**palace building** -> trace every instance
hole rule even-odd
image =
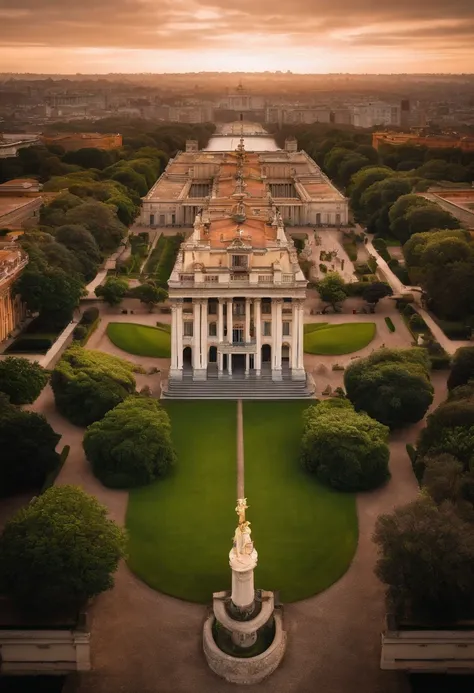
[[[332,184],[306,152],[297,150],[297,140],[288,137],[284,150],[247,152],[248,170],[248,187],[245,197],[250,202],[270,196],[277,207],[285,224],[291,226],[345,226],[348,222],[348,201]],[[141,224],[149,227],[180,226],[192,226],[197,213],[210,202],[219,209],[219,202],[232,194],[232,177],[235,173],[231,167],[236,165],[235,153],[199,150],[197,141],[187,141],[186,149],[169,162],[164,172],[142,201]],[[252,214],[264,217],[264,210],[253,203]],[[252,192],[258,182],[258,195]]]
[[[201,206],[197,207],[192,233],[182,244],[168,283],[172,312],[171,364],[167,396],[184,396],[179,383],[194,381],[221,382],[221,387],[236,380],[250,380],[254,389],[261,380],[284,387],[295,388],[293,396],[309,396],[303,359],[303,307],[307,282],[300,268],[294,242],[286,235],[282,215],[277,206],[262,172],[262,154],[245,151],[242,138],[238,149],[211,157],[212,164],[196,163],[194,167],[213,166],[212,194],[203,196]]]
[[[21,273],[28,261],[26,253],[20,248],[12,243],[0,243],[0,342],[4,341],[17,328],[19,324],[26,316],[26,306],[22,303],[19,295],[14,296],[12,292],[12,286]]]

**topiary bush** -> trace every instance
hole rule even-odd
[[[451,390],[459,386],[464,385],[471,380],[474,380],[474,346],[470,347],[463,347],[457,350],[453,359],[451,372],[448,378],[448,389]]]
[[[97,351],[85,349],[77,345],[73,345],[66,351],[54,370],[51,377],[51,382],[57,408],[65,417],[78,426],[86,426],[101,419],[108,412],[134,392],[136,384],[132,373],[144,370],[125,360]]]
[[[414,423],[422,419],[433,400],[434,390],[429,378],[430,368],[430,361],[426,350],[421,348],[407,349],[387,349],[383,348],[366,357],[353,362],[345,370],[344,381],[347,395],[357,411],[365,411],[375,419],[392,428]]]
[[[6,394],[12,404],[25,404],[34,402],[48,382],[49,374],[38,362],[31,362],[27,359],[19,357],[10,357],[0,360],[0,391]]]
[[[128,488],[147,484],[166,474],[174,463],[176,458],[171,439],[171,427],[168,414],[155,398],[135,396],[130,397],[105,415],[103,419],[89,426],[84,437],[83,445],[86,456],[90,462],[94,473],[104,485],[115,488]]]
[[[34,412],[24,411],[8,403],[7,397],[3,394],[0,398],[0,448],[2,452],[0,456],[0,495],[9,495],[20,491],[39,489],[43,484],[47,475],[56,469],[60,463],[60,457],[55,449],[61,436],[54,432],[47,420],[41,415]]]
[[[53,614],[75,610],[89,598],[97,595],[113,586],[113,574],[116,570],[120,559],[125,555],[126,540],[124,531],[113,521],[109,519],[107,509],[94,498],[79,488],[71,486],[54,486],[38,497],[8,521],[0,538],[0,588],[23,610]]]
[[[301,462],[306,470],[316,475],[319,481],[340,491],[361,491],[375,488],[386,482],[390,476],[389,467],[388,428],[372,419],[364,413],[358,414],[347,399],[335,398],[328,401],[324,401],[308,408],[304,414],[304,430],[301,447]]]

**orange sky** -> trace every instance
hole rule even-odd
[[[291,70],[295,72],[375,72],[474,72],[474,0],[324,0],[153,0],[82,0],[73,4],[73,0],[0,0],[0,72],[35,72],[68,73],[228,71]]]

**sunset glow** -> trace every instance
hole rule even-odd
[[[474,72],[474,3],[455,0],[442,4],[421,0],[417,3],[405,0],[390,5],[364,0],[296,0],[290,3],[266,0],[231,3],[227,0],[110,0],[85,0],[72,6],[62,0],[2,0],[0,4],[0,70],[4,72],[106,73],[111,72],[263,71],[288,70],[301,73],[352,72]]]

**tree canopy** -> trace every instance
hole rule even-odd
[[[125,555],[126,540],[124,531],[112,520],[108,518],[106,508],[78,487],[68,486],[54,486],[35,499],[8,521],[0,538],[0,585],[20,608],[54,614],[82,606],[86,600],[97,595],[113,586],[113,575],[117,568],[119,560]]]
[[[388,586],[387,595],[389,609],[393,609],[400,619],[419,619],[423,622],[449,621],[474,616],[474,533],[469,525],[460,518],[448,502],[437,507],[429,497],[423,497],[407,505],[396,508],[392,514],[379,516],[373,538],[379,549],[380,556],[377,562],[375,571],[380,580]]]
[[[452,361],[451,371],[449,375],[447,384],[450,391],[457,387],[465,385],[471,381],[474,383],[474,346],[472,347],[463,347],[457,350]]]
[[[336,272],[328,272],[317,284],[317,289],[322,301],[327,302],[334,310],[336,312],[338,308],[338,304],[342,303],[347,297],[344,287],[345,287],[344,281],[340,274]]]
[[[107,486],[118,488],[127,488],[147,484],[159,477],[164,476],[175,462],[175,454],[171,440],[171,426],[167,413],[157,400],[133,395],[107,413],[102,420],[92,424],[86,431],[83,444],[86,455],[91,464],[95,475]]]
[[[140,368],[125,360],[99,351],[87,350],[74,344],[63,355],[53,372],[51,378],[51,383],[58,409],[67,418],[78,426],[86,426],[102,418],[111,409],[135,392],[135,379],[132,373],[140,371]]]
[[[84,284],[77,276],[71,275],[57,267],[51,267],[41,270],[28,266],[22,273],[14,285],[14,293],[20,295],[30,311],[38,312],[42,315],[48,315],[51,321],[56,321],[60,325],[64,324],[64,319],[70,319],[74,310],[78,306],[84,291]]]
[[[0,392],[0,448],[3,452],[0,456],[0,495],[14,493],[27,489],[36,489],[41,487],[47,475],[59,466],[59,456],[55,449],[60,438],[54,431],[43,416],[34,412],[24,411],[10,404],[7,397]]]
[[[9,398],[12,404],[25,404],[34,402],[47,383],[49,378],[49,373],[37,362],[31,362],[25,358],[10,356],[0,361],[0,391],[6,394]]]
[[[388,428],[363,413],[356,413],[348,400],[342,399],[334,399],[318,403],[308,408],[304,414],[304,430],[301,447],[301,461],[305,469],[315,474],[321,482],[342,491],[360,491],[375,488],[387,481],[390,476],[388,467],[389,453],[387,444]]]
[[[128,280],[119,277],[109,276],[103,285],[99,285],[95,290],[96,296],[102,298],[111,306],[119,305],[127,293],[128,289]]]
[[[347,367],[344,376],[344,382],[348,396],[357,411],[364,411],[377,420],[391,428],[395,428],[421,420],[425,414],[433,399],[433,390],[429,376],[430,362],[424,349],[389,349],[383,348],[365,358],[356,360]]]
[[[167,291],[157,286],[151,282],[146,282],[129,290],[128,294],[130,297],[139,299],[144,304],[149,306],[149,310],[152,311],[153,307],[166,299],[168,295]]]

